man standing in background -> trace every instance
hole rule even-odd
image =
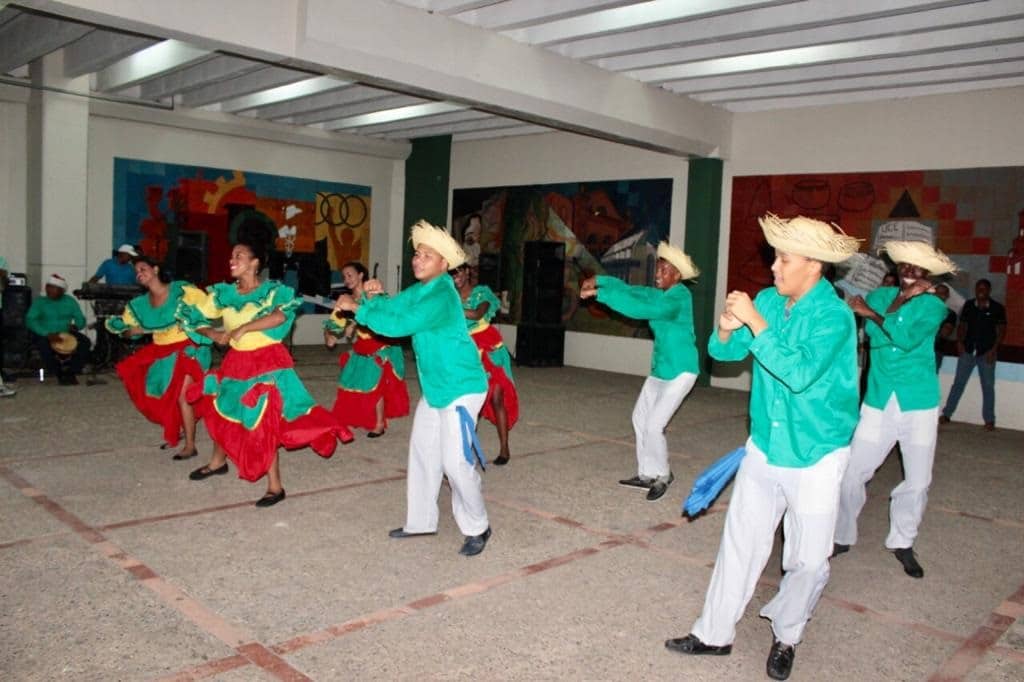
[[[1004,306],[991,298],[991,282],[987,279],[979,279],[975,286],[975,298],[967,301],[963,306],[957,331],[957,348],[959,355],[955,379],[939,420],[943,424],[949,423],[957,407],[965,387],[975,367],[977,367],[982,390],[982,415],[986,430],[995,430],[994,390],[997,353],[1005,334],[1007,320]]]

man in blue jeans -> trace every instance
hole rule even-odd
[[[990,298],[991,284],[988,279],[979,279],[975,286],[975,298],[967,301],[963,306],[957,331],[957,348],[959,355],[955,379],[939,420],[943,424],[948,423],[956,409],[966,384],[976,365],[982,389],[982,414],[986,430],[993,430],[995,426],[994,391],[996,358],[999,346],[1004,338],[1007,320],[1004,306]]]

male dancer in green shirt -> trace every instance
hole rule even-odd
[[[661,498],[674,478],[669,467],[667,442],[664,433],[666,426],[694,385],[699,370],[693,323],[692,296],[683,281],[697,278],[699,272],[690,257],[677,247],[664,242],[658,245],[654,287],[629,285],[614,277],[602,275],[590,278],[581,285],[580,298],[594,298],[617,312],[635,319],[648,320],[654,336],[651,374],[646,379],[634,408],[632,419],[635,434],[638,475],[619,482],[623,486],[647,489],[647,499],[652,501]]]
[[[890,241],[883,247],[898,267],[898,286],[877,288],[865,298],[851,298],[849,304],[855,313],[865,318],[865,328],[870,344],[870,369],[860,420],[852,440],[850,462],[843,480],[833,555],[844,553],[857,541],[857,518],[866,500],[866,485],[896,443],[900,444],[905,478],[890,494],[890,530],[885,543],[911,577],[922,578],[924,573],[912,549],[925,508],[935,452],[940,391],[938,376],[935,372],[934,339],[947,314],[946,306],[938,296],[932,294],[933,285],[927,276],[955,272],[956,266],[948,257],[923,242]]]
[[[786,680],[792,668],[795,648],[828,580],[840,482],[849,456],[849,443],[857,420],[858,380],[854,316],[822,275],[824,264],[844,261],[858,250],[858,240],[836,232],[826,223],[802,217],[784,220],[770,214],[759,220],[766,238],[777,253],[772,268],[775,286],[761,291],[753,302],[745,292],[732,291],[709,342],[709,354],[718,361],[735,361],[754,356],[750,408],[751,430],[726,516],[722,540],[702,613],[686,637],[665,641],[666,648],[685,654],[729,655],[736,627],[770,555],[777,525],[784,516],[783,578],[778,593],[760,612],[771,621],[774,638],[765,668],[769,677]]]
[[[463,312],[462,301],[448,272],[466,261],[462,247],[443,229],[422,221],[412,227],[411,240],[415,250],[411,264],[418,283],[389,298],[375,295],[384,290],[379,280],[369,280],[362,287],[369,300],[360,305],[349,295],[340,296],[334,309],[355,312],[355,321],[386,337],[396,338],[411,335],[422,396],[416,408],[410,439],[407,485],[407,516],[404,526],[390,531],[389,536],[396,539],[437,534],[438,520],[437,498],[444,475],[451,486],[453,515],[465,538],[460,554],[474,556],[482,552],[491,534],[480,477],[465,439],[475,432],[476,420],[486,397],[488,384],[476,344],[470,339]]]

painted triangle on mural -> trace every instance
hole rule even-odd
[[[919,218],[920,214],[913,200],[910,196],[908,190],[904,191],[890,212],[889,218]]]

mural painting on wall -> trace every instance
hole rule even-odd
[[[271,277],[282,280],[303,294],[328,295],[332,282],[340,281],[339,271],[345,262],[358,260],[366,264],[369,256],[371,213],[370,187],[309,179],[223,169],[114,158],[113,244],[136,243],[143,253],[167,264],[176,277],[203,284],[229,280],[228,261],[235,232],[242,220],[254,217],[265,222],[277,237],[269,266]]]
[[[568,330],[624,336],[649,336],[646,325],[618,316],[594,301],[581,302],[578,296],[580,282],[595,274],[610,274],[630,283],[653,286],[657,242],[668,238],[672,190],[672,179],[579,182],[491,188],[456,189],[453,193],[453,235],[464,244],[471,261],[476,261],[479,281],[497,291],[503,302],[503,319],[514,324],[521,320],[524,241],[555,241],[565,243],[565,262],[562,299],[562,319]]]
[[[944,170],[735,177],[733,181],[728,276],[727,287],[753,293],[772,284],[771,265],[772,253],[764,239],[756,219],[768,211],[787,218],[800,214],[839,224],[846,233],[865,240],[861,254],[838,271],[837,285],[847,292],[860,293],[878,286],[892,263],[876,257],[878,247],[890,239],[927,240],[955,260],[962,272],[945,280],[952,290],[947,305],[957,313],[965,300],[973,298],[975,282],[984,277],[992,282],[992,298],[1005,304],[1009,323],[999,360],[1024,363],[1024,166]]]

